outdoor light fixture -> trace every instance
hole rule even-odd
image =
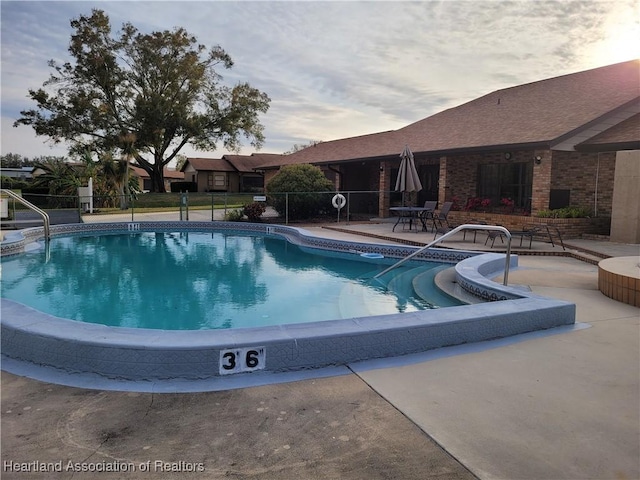
[[[534,160],[537,165],[541,164],[542,157],[538,155],[539,156],[535,156]]]

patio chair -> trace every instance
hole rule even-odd
[[[454,229],[458,225],[451,225],[448,220],[448,215],[454,202],[445,202],[439,212],[434,216],[433,221],[435,229],[434,241],[438,234],[444,234]]]
[[[513,236],[520,236],[520,247],[522,245],[524,238],[529,238],[529,249],[532,249],[532,241],[536,236],[544,239],[548,239],[552,246],[555,247],[555,244],[553,240],[554,232],[559,240],[563,250],[566,250],[560,231],[554,226],[550,226],[546,224],[524,224],[522,231],[515,231],[511,232]],[[552,233],[552,228],[556,230]]]
[[[450,228],[455,228],[449,224],[448,219],[448,215],[452,207],[453,202],[445,202],[442,207],[436,215],[434,215],[434,223],[437,222],[440,227],[444,227],[443,222]]]
[[[474,219],[470,219],[468,223],[475,225],[489,225],[486,221]],[[473,230],[473,243],[476,243],[477,236],[478,232],[484,232],[481,230]],[[468,230],[464,230],[463,233],[463,241],[466,241],[466,237],[467,233],[471,233],[472,232]]]
[[[491,241],[491,248],[493,248],[495,241],[496,238],[499,238],[502,244],[503,243],[504,245],[504,240],[505,234],[499,231],[498,231],[491,230],[487,231],[487,237],[485,241],[485,247],[490,239]]]
[[[434,229],[438,228],[435,223],[435,218],[434,214],[437,205],[437,201],[426,201],[423,207],[425,210],[419,214],[419,217],[423,226],[424,231],[428,230],[427,229],[427,221],[430,221]]]

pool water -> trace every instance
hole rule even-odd
[[[433,273],[443,266],[436,263],[425,263],[396,269],[382,283],[370,280],[374,275],[388,266],[354,255],[352,260],[326,252],[311,253],[278,237],[238,233],[145,232],[94,236],[57,237],[51,240],[48,261],[43,249],[2,259],[2,296],[58,317],[113,326],[174,330],[225,329],[331,320],[414,311],[460,304],[431,288]]]

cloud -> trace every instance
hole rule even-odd
[[[105,9],[116,32],[123,22],[130,22],[144,32],[183,27],[206,46],[221,45],[236,61],[232,70],[221,72],[228,83],[247,81],[273,98],[269,112],[262,117],[267,139],[263,151],[276,152],[287,150],[295,143],[332,139],[396,129],[495,90],[612,63],[607,61],[603,50],[615,32],[625,31],[637,24],[637,7],[632,0],[602,1],[458,0],[410,2],[216,2],[88,2],[2,1],[2,97],[3,137],[5,117],[15,118],[20,110],[31,107],[25,90],[41,86],[51,73],[46,60],[66,61],[70,32],[69,20],[94,8]],[[7,145],[16,146],[3,138],[2,153],[8,152]],[[248,145],[241,152],[252,153]],[[227,153],[220,149],[212,155]]]

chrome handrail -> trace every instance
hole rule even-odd
[[[44,230],[45,240],[49,241],[50,237],[50,219],[47,213],[43,210],[31,203],[26,200],[12,191],[7,189],[0,189],[0,193],[5,194],[42,216],[44,225]]]
[[[503,283],[507,287],[510,262],[511,242],[511,233],[505,227],[488,225],[483,225],[466,224],[456,227],[439,238],[434,240],[426,245],[413,252],[396,263],[379,273],[372,278],[376,279],[406,262],[436,244],[446,239],[463,230],[474,230],[499,231],[505,234],[507,238],[507,246],[505,262],[505,267]]]

